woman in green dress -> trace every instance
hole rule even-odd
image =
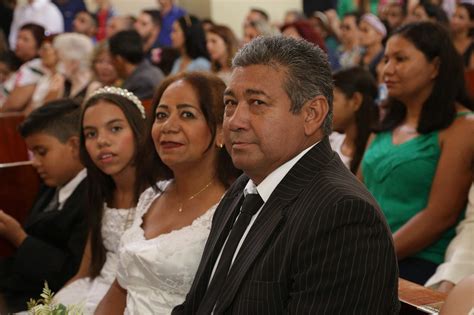
[[[474,143],[474,117],[469,110],[470,104],[462,100],[464,83],[462,61],[456,51],[448,33],[442,26],[428,22],[421,22],[406,25],[399,29],[389,38],[385,51],[383,77],[389,92],[389,110],[382,123],[380,132],[372,136],[363,160],[359,175],[379,203],[392,231],[400,270],[400,277],[422,284],[433,274],[437,266],[443,261],[446,248],[454,233],[454,227],[462,215],[466,204],[468,191],[473,179]]]

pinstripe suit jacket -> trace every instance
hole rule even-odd
[[[214,314],[397,314],[399,308],[398,293],[398,269],[391,234],[373,197],[346,168],[324,139],[301,158],[274,190],[248,234],[231,268],[223,290],[215,305]],[[199,308],[205,296],[213,267],[238,212],[247,178],[244,174],[235,182],[217,208],[208,240],[194,281],[184,303],[174,309],[173,314],[199,314],[210,313]]]

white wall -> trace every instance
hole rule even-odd
[[[271,23],[280,23],[283,19],[285,12],[292,9],[302,10],[302,0],[210,0],[212,4],[211,7],[211,18],[217,23],[225,24],[231,27],[238,36],[242,36],[242,22],[250,8],[254,7],[263,9],[270,15]]]
[[[175,1],[181,6],[185,8],[188,12],[201,18],[207,18],[211,17],[210,11],[211,12],[212,1],[210,0],[178,0],[180,1]]]
[[[239,37],[242,33],[241,24],[250,7],[262,8],[268,12],[271,18],[272,22],[281,22],[286,11],[292,9],[302,9],[302,0],[178,0],[177,3],[185,8],[191,13],[203,18],[211,18],[217,23],[230,26]],[[147,8],[158,7],[158,0],[110,0],[120,14],[138,14],[142,9]],[[85,0],[91,10],[94,8],[94,0]]]
[[[142,9],[149,8],[158,7],[158,0],[111,0],[111,2],[117,10],[119,14],[131,14],[135,15],[139,13]],[[95,0],[84,0],[87,4],[87,5],[91,10],[95,10]]]

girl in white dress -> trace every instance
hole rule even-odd
[[[164,179],[142,194],[137,205],[137,218],[130,229],[124,233],[121,241],[119,269],[117,273],[117,279],[97,309],[96,314],[170,314],[174,306],[183,302],[195,275],[210,229],[212,217],[217,204],[227,188],[240,172],[233,167],[229,155],[223,147],[221,127],[224,109],[222,100],[225,85],[221,79],[211,74],[190,72],[169,78],[162,83],[156,94],[153,112],[155,116],[150,132],[150,148],[154,148],[153,153],[145,155],[153,160],[148,165],[148,175],[161,174]]]
[[[118,247],[120,238],[125,230],[130,227],[135,215],[135,206],[139,196],[146,184],[142,177],[137,175],[137,159],[143,155],[141,150],[145,136],[145,111],[139,100],[131,93],[125,90],[113,87],[106,87],[98,90],[88,99],[83,110],[81,121],[81,145],[80,150],[81,158],[88,170],[88,184],[90,231],[89,237],[79,271],[55,297],[55,301],[66,305],[75,304],[82,304],[84,314],[92,314],[100,301],[107,291],[115,278],[118,265]]]

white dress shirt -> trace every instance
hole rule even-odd
[[[23,6],[19,6],[15,9],[9,37],[10,48],[14,51],[19,30],[25,23],[34,23],[43,26],[47,34],[55,34],[64,32],[64,22],[63,17],[59,9],[49,0],[33,0],[32,4],[27,3]]]
[[[234,254],[231,264],[230,269],[246,237],[265,204],[275,189],[281,181],[298,161],[312,148],[318,143],[315,144],[307,148],[290,160],[281,165],[266,177],[257,187],[251,179],[250,179],[244,189],[244,195],[258,192],[264,203],[262,206],[252,218],[239,243]],[[228,236],[224,244],[213,268],[209,283],[213,277],[221,257],[222,253],[227,241]]]

